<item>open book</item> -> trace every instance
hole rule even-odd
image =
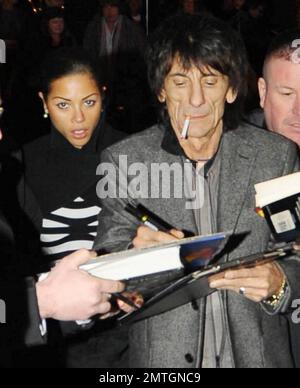
[[[277,242],[290,242],[295,240],[300,237],[300,173],[295,173],[290,175],[285,176],[255,185],[256,195],[256,205],[261,215],[265,217]]]
[[[190,302],[193,302],[214,292],[209,286],[209,276],[224,276],[224,270],[251,267],[284,257],[289,253],[282,250],[266,253],[260,253],[228,262],[220,262],[218,260],[233,232],[229,232],[206,236],[200,236],[176,241],[169,244],[164,244],[150,248],[142,249],[135,249],[103,256],[93,260],[81,267],[92,275],[97,277],[115,280],[121,280],[125,282],[127,291],[136,291],[143,295],[145,304],[136,311],[121,315],[118,319],[121,324],[126,324],[160,314]]]
[[[214,258],[224,247],[231,233],[220,233],[215,235],[193,237],[175,241],[171,243],[161,244],[154,247],[141,249],[133,249],[126,251],[101,256],[89,262],[81,267],[92,275],[101,278],[113,280],[125,280],[163,273],[168,271],[181,270],[192,271],[204,267],[211,262]]]

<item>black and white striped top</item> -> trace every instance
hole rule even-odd
[[[40,238],[42,250],[46,256],[51,257],[52,260],[57,260],[75,251],[83,248],[91,250],[97,233],[98,221],[98,216],[101,210],[102,209],[98,206],[94,204],[96,203],[78,196],[68,207],[62,207],[48,214],[46,218],[43,218]]]

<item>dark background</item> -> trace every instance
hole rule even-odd
[[[0,154],[2,153],[1,148],[9,150],[13,147],[17,147],[49,132],[49,123],[43,119],[43,113],[42,105],[35,90],[27,88],[25,82],[18,80],[15,74],[22,75],[26,73],[21,70],[17,71],[15,63],[22,64],[26,61],[10,61],[11,66],[5,65],[6,71],[2,77],[2,98],[4,102],[5,113],[2,118],[5,135],[5,139],[14,138],[13,146],[0,144]],[[259,28],[253,27],[244,39],[253,73],[249,73],[249,92],[246,104],[246,113],[259,107],[257,88],[257,78],[261,73],[263,60],[269,41],[278,33],[289,28],[300,26],[300,0],[259,0],[266,5],[263,21],[259,23]],[[68,29],[76,40],[78,45],[81,46],[87,25],[100,8],[99,0],[65,0],[65,18]],[[108,110],[107,121],[114,127],[124,132],[130,133],[141,130],[153,124],[156,119],[153,102],[150,97],[144,105],[147,113],[143,115],[143,120],[131,125],[126,115],[130,111],[114,109]],[[149,0],[149,34],[153,31],[162,20],[178,11],[180,0]],[[31,42],[30,31],[34,25],[38,23],[39,15],[35,15],[28,0],[19,0],[18,5],[27,16],[27,30],[25,27],[20,40]],[[209,12],[229,22],[224,11],[224,3],[232,0],[198,0],[199,4],[205,6]],[[44,0],[31,0],[35,8],[44,8]],[[143,12],[146,13],[146,0],[143,0]],[[22,48],[22,42],[19,47]]]
[[[80,39],[88,21],[93,17],[98,7],[99,0],[65,0],[67,17],[73,33]],[[299,0],[266,0],[268,7],[268,16],[274,26],[278,29],[285,29],[296,25],[297,21],[296,22],[297,15],[296,10]],[[149,25],[150,31],[157,26],[160,20],[177,11],[179,0],[149,0]],[[200,0],[200,2],[204,3],[208,9],[212,11],[215,15],[220,16],[224,1],[222,0]],[[20,0],[21,3],[28,5],[28,0]],[[39,4],[38,0],[34,3]]]

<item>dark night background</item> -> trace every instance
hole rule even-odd
[[[86,25],[96,12],[100,0],[65,0],[66,12],[72,32],[80,39]],[[267,6],[267,15],[273,26],[280,29],[285,29],[296,25],[297,21],[297,13],[295,10],[299,4],[299,0],[266,0]],[[150,31],[164,18],[177,10],[179,1],[177,0],[149,0],[149,23]],[[206,7],[218,16],[221,14],[223,5],[223,0],[202,0]],[[26,0],[19,1],[27,6],[28,1]],[[40,1],[34,1],[38,4]]]
[[[34,13],[32,8],[45,8],[45,0],[19,0],[17,7],[26,17],[27,23],[18,39],[17,47],[8,54],[9,59],[7,64],[1,67],[1,83],[5,109],[4,122],[3,126],[11,136],[5,136],[6,140],[12,137],[17,145],[21,145],[49,132],[49,127],[43,118],[43,111],[35,89],[30,87],[25,75],[29,68],[36,73],[38,67],[31,63],[34,56],[38,56],[35,46],[35,42],[39,36],[38,27],[42,13]],[[253,72],[249,75],[249,95],[246,107],[248,111],[258,107],[258,101],[256,81],[261,72],[263,60],[267,46],[272,38],[281,31],[300,25],[300,0],[245,0],[251,5],[263,4],[264,9],[263,16],[254,21],[243,35],[246,45]],[[139,131],[153,124],[155,117],[153,101],[147,91],[143,94],[146,103],[141,104],[145,109],[139,117],[134,117],[136,113],[136,103],[132,103],[132,107],[126,110],[123,106],[111,107],[107,109],[109,122],[116,128],[124,132],[131,133]],[[64,16],[67,28],[77,45],[82,46],[87,26],[100,9],[100,0],[65,0]],[[149,34],[165,18],[179,11],[181,0],[149,0]],[[207,9],[205,11],[225,20],[232,24],[234,28],[241,31],[240,19],[236,17],[237,23],[232,21],[233,11],[226,11],[225,5],[233,0],[198,0],[198,10]],[[146,0],[143,0],[143,13],[146,13]],[[1,148],[10,149],[11,147],[0,145],[0,154]],[[5,39],[1,34],[1,19],[0,22],[0,39]],[[26,45],[32,50],[23,50]],[[124,100],[128,100],[126,96],[121,96]],[[26,68],[26,62],[29,58],[29,63]],[[126,0],[120,0],[125,4]]]

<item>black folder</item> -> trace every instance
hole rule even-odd
[[[229,262],[211,265],[201,270],[185,275],[179,271],[172,271],[155,275],[152,279],[148,276],[146,278],[132,279],[128,284],[128,291],[134,290],[140,292],[146,297],[144,305],[137,310],[119,317],[118,320],[120,324],[129,324],[172,310],[185,304],[194,302],[217,291],[209,287],[209,278],[212,276],[221,276],[226,271],[232,269],[245,268],[249,268],[276,260],[285,258],[293,252],[289,245],[287,249],[279,249],[271,252],[255,254],[247,257],[234,260]],[[142,293],[147,290],[145,295]],[[158,285],[161,280],[161,286]],[[151,293],[151,286],[152,288],[152,296]]]

